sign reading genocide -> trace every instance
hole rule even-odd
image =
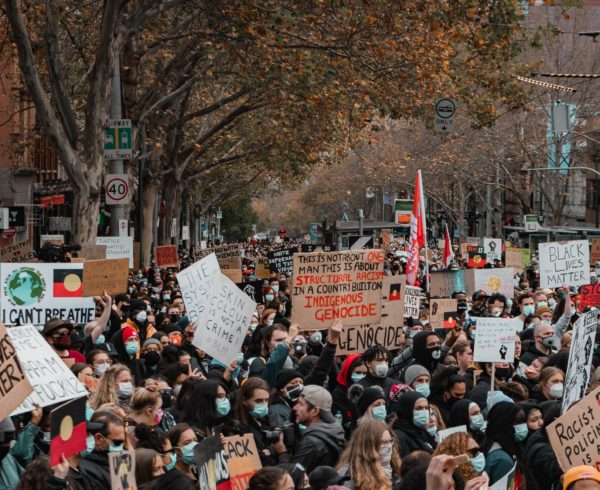
[[[7,325],[25,324],[42,325],[51,318],[58,317],[67,320],[72,320],[81,325],[95,319],[95,306],[93,298],[83,297],[83,264],[69,263],[48,263],[6,264],[2,263],[0,267],[0,307],[2,316],[1,320]]]
[[[224,274],[219,273],[215,275],[203,313],[201,317],[192,343],[214,358],[226,365],[230,364],[240,351],[245,337],[249,327],[252,314],[255,310],[256,305],[249,296],[242,291],[230,280]]]
[[[292,313],[292,323],[297,323],[305,330],[325,329],[334,319],[341,319],[345,326],[371,324],[378,324],[381,318],[381,293],[383,285],[383,269],[384,255],[381,250],[358,250],[341,252],[298,254],[294,255],[292,298],[294,306]]]
[[[419,315],[420,300],[421,290],[419,287],[411,286],[407,285],[405,293],[404,310],[404,317],[409,318],[418,319]]]
[[[177,246],[173,245],[167,245],[165,246],[159,246],[155,247],[155,255],[156,263],[157,267],[179,267],[179,259],[178,255]]]
[[[195,261],[203,258],[212,253],[215,253],[219,266],[224,269],[241,269],[241,251],[238,244],[234,244],[232,245],[225,245],[197,250],[195,254]]]
[[[564,392],[562,404],[562,414],[574,403],[584,397],[587,388],[590,380],[590,374],[592,363],[597,323],[597,311],[591,311],[586,313],[581,314],[573,327],[573,334],[569,354],[568,367],[565,377],[564,388]]]
[[[17,263],[32,262],[36,262],[36,254],[32,247],[32,243],[30,240],[24,241],[17,244],[8,246],[0,249],[0,262]]]
[[[36,404],[44,407],[72,399],[87,396],[88,391],[33,325],[8,328],[7,331],[24,372],[34,391],[10,414],[13,416],[33,410]]]
[[[5,326],[0,321],[0,380],[3,380],[0,384],[0,420],[6,419],[32,392],[32,387],[22,368]]]
[[[482,317],[477,319],[477,334],[475,338],[474,351],[474,360],[478,362],[514,362],[515,340],[517,330],[517,326],[514,319],[508,319],[492,317]]]
[[[198,475],[198,480],[199,488],[203,490],[218,490],[230,488],[229,479],[229,473],[227,461],[219,435],[215,435],[204,439],[194,447],[194,454]]]
[[[565,282],[572,286],[590,284],[589,250],[589,242],[586,240],[579,240],[575,241],[542,243],[538,244],[539,258],[540,288],[550,288],[561,287]]]
[[[224,438],[225,442],[223,447],[228,466],[231,488],[233,490],[246,490],[250,479],[255,472],[262,467],[253,434],[248,433],[241,436],[232,436]]]
[[[215,276],[220,272],[219,266],[215,253],[211,254],[196,262],[177,274],[177,280],[182,292],[183,299],[190,322],[198,325],[201,318],[204,312],[208,297],[214,281]]]
[[[272,251],[267,253],[269,268],[272,273],[284,274],[288,276],[292,274],[294,262],[293,256],[297,252],[297,248],[282,249],[284,250]]]
[[[125,291],[127,287],[129,270],[127,257],[122,259],[102,260],[89,260],[84,263],[83,280],[83,296],[102,296],[105,290],[109,295],[114,296]]]
[[[600,387],[574,405],[545,429],[559,464],[564,471],[579,465],[588,465],[596,467],[600,466],[600,453],[597,448],[600,443],[600,432],[597,428],[600,424]]]
[[[133,237],[109,237],[97,237],[96,242],[97,245],[106,245],[106,259],[129,258],[129,268],[133,268]]]

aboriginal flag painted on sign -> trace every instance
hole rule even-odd
[[[54,297],[82,297],[83,285],[82,286],[83,270],[81,269],[61,269],[59,268],[54,270],[53,279],[53,293]]]

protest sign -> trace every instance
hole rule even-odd
[[[314,243],[310,244],[308,243],[301,244],[301,253],[324,252],[329,252],[336,251],[337,249],[336,245],[326,244],[318,244]]]
[[[83,278],[83,296],[102,296],[105,290],[107,294],[114,296],[127,290],[128,278],[129,270],[127,257],[122,259],[88,260],[84,263]]]
[[[78,379],[84,384],[90,393],[95,393],[97,389],[100,382],[100,379],[80,372],[78,375]]]
[[[467,292],[467,289],[465,281],[465,271],[461,269],[462,270],[452,271],[432,272],[430,275],[430,297],[450,297],[455,292]]]
[[[406,286],[406,275],[401,275],[397,276],[383,276],[383,284],[381,306],[381,323],[389,325],[399,325],[403,326],[404,322],[404,302]]]
[[[580,294],[579,310],[582,311],[587,307],[596,307],[600,306],[600,284],[596,284],[592,285],[585,285],[581,287]]]
[[[591,311],[586,313],[581,314],[573,327],[573,332],[569,354],[569,358],[564,383],[564,389],[561,413],[563,413],[575,402],[584,397],[587,388],[589,383],[596,332],[597,322],[597,311]]]
[[[595,265],[598,262],[600,262],[600,238],[593,238],[591,241],[591,245],[590,262]]]
[[[508,319],[492,317],[482,317],[477,319],[477,327],[474,346],[474,360],[478,362],[513,362],[515,350],[515,339],[517,328],[515,319]]]
[[[111,490],[136,490],[137,486],[135,478],[135,451],[131,450],[132,451],[124,451],[108,454],[109,460],[109,468],[111,483]]]
[[[513,283],[514,271],[512,268],[494,268],[490,269],[474,269],[465,271],[465,280],[467,287],[466,293],[472,294],[476,291],[483,290],[489,295],[498,294],[502,294],[508,298],[514,298],[514,281]]]
[[[478,251],[468,251],[467,254],[467,266],[473,268],[484,268],[487,263],[487,258],[486,254]]]
[[[268,258],[264,256],[258,256],[255,260],[255,276],[257,279],[270,278],[271,274],[268,264]]]
[[[272,273],[283,274],[290,276],[293,270],[294,262],[293,256],[297,252],[297,248],[290,248],[276,251],[271,251],[267,253],[269,268]]]
[[[262,290],[263,280],[259,280],[246,283],[238,283],[237,285],[240,289],[257,303],[262,303],[263,299]]]
[[[201,259],[212,253],[215,254],[220,267],[224,269],[234,269],[238,268],[241,269],[241,251],[238,244],[231,245],[224,245],[201,249],[196,251],[194,256],[195,260]]]
[[[199,488],[203,490],[218,490],[230,488],[229,481],[229,473],[227,461],[219,435],[215,435],[204,439],[194,447],[194,454],[198,476],[198,480]]]
[[[525,267],[524,262],[524,257],[521,251],[517,249],[507,249],[505,253],[505,264],[507,268],[512,268],[519,273],[523,272]]]
[[[8,336],[6,327],[0,321],[0,381],[0,421],[9,416],[32,392],[32,387],[25,374],[9,336]]]
[[[419,315],[420,301],[421,290],[419,287],[411,286],[407,285],[405,293],[404,310],[404,317],[409,318],[418,319]]]
[[[36,260],[36,254],[33,250],[31,240],[27,240],[14,245],[9,245],[6,247],[0,249],[0,262],[12,263],[35,262]]]
[[[55,245],[60,245],[64,244],[64,235],[56,234],[41,234],[40,237],[40,247],[42,247],[47,243]]]
[[[484,238],[483,241],[484,253],[486,254],[488,262],[493,263],[497,260],[502,260],[502,240],[493,238]]]
[[[429,322],[432,328],[453,328],[456,326],[457,316],[457,299],[452,299],[445,298],[441,299],[430,299],[430,311]]]
[[[466,258],[469,251],[475,251],[479,250],[479,246],[478,242],[465,242],[460,244],[461,256],[464,258]],[[481,251],[483,252],[483,248]]]
[[[565,283],[575,286],[590,284],[589,250],[589,242],[586,240],[578,240],[574,241],[542,243],[538,244],[539,258],[540,288],[550,288],[561,287]]]
[[[222,269],[221,272],[226,276],[233,282],[237,284],[242,282],[242,271],[239,269]]]
[[[193,341],[194,345],[201,349],[224,364],[229,365],[239,352],[249,327],[252,314],[256,308],[254,301],[223,274],[219,273],[215,277],[209,292],[208,300],[198,324]]]
[[[201,259],[177,274],[177,280],[181,290],[184,303],[191,323],[198,324],[204,312],[215,277],[220,271],[216,256],[213,252],[211,254]]]
[[[50,466],[54,467],[60,463],[62,456],[68,457],[78,453],[86,449],[86,396],[69,401],[52,410],[50,414]]]
[[[362,353],[369,347],[375,345],[380,345],[390,350],[398,349],[402,347],[401,343],[403,331],[403,325],[389,325],[385,324],[352,326],[345,326],[338,342],[338,347],[336,351],[336,355],[345,355],[351,353]]]
[[[225,437],[224,452],[227,462],[231,488],[233,490],[246,490],[250,479],[255,472],[262,467],[253,434],[249,433],[240,436],[235,436]]]
[[[1,263],[0,268],[0,285],[1,289],[0,300],[1,319],[6,325],[25,324],[42,325],[51,318],[58,317],[67,320],[72,320],[80,324],[85,324],[95,318],[95,305],[92,298],[83,297],[83,264],[69,263],[45,263],[7,264]]]
[[[164,246],[159,246],[155,247],[154,252],[156,264],[157,267],[179,267],[179,259],[178,255],[177,246],[173,245],[166,245]]]
[[[600,466],[600,453],[598,449],[600,442],[600,431],[598,427],[600,423],[600,388],[598,388],[570,408],[552,423],[546,427],[546,432],[559,464],[564,471],[579,465],[588,465],[596,467]]]
[[[106,259],[107,249],[106,245],[82,245],[80,250],[78,252],[78,256],[87,260],[102,260]]]
[[[129,258],[129,268],[134,268],[133,259],[133,237],[116,237],[113,236],[109,237],[97,237],[96,241],[96,245],[106,245],[106,259]]]
[[[292,313],[292,323],[298,323],[305,331],[325,328],[335,319],[341,319],[345,326],[353,325],[378,324],[381,318],[381,298],[383,283],[383,267],[384,255],[381,250],[357,250],[340,252],[299,254],[294,255],[292,302],[294,306]]]
[[[16,415],[33,410],[35,403],[43,407],[72,399],[87,396],[87,390],[33,325],[26,325],[7,329],[8,334],[15,349],[22,368],[33,389],[32,393],[25,399],[11,415]]]

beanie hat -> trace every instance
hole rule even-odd
[[[404,379],[406,384],[410,386],[416,378],[422,375],[426,375],[430,376],[429,372],[426,368],[422,366],[417,364],[413,364],[407,368],[404,374]]]
[[[134,329],[128,326],[127,326],[122,329],[122,339],[124,343],[127,342],[128,339],[134,335],[136,335],[136,333]]]
[[[365,414],[369,406],[376,401],[380,399],[385,401],[385,394],[380,386],[374,385],[364,389],[361,396],[358,401],[357,405],[361,416]]]
[[[149,345],[156,345],[161,346],[161,344],[159,340],[158,339],[150,338],[143,343],[143,347],[147,347]],[[126,327],[129,328],[131,327]]]
[[[275,388],[279,390],[283,389],[283,387],[291,381],[296,378],[305,378],[299,371],[292,369],[282,369],[278,374],[276,380]]]
[[[553,314],[553,310],[550,308],[546,306],[540,306],[542,307],[538,307],[534,314],[535,316],[539,316],[545,313],[548,313]]]

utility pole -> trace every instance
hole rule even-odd
[[[359,236],[362,237],[363,235],[364,216],[364,212],[363,209],[359,209],[358,211],[359,223]]]
[[[110,115],[111,119],[122,119],[121,88],[120,65],[120,58],[117,54],[115,61],[114,69],[112,78],[111,99],[111,111]],[[110,236],[119,236],[119,221],[125,219],[125,205],[121,204],[110,205]],[[109,174],[124,174],[124,169],[123,160],[110,160],[108,165],[109,169]]]

